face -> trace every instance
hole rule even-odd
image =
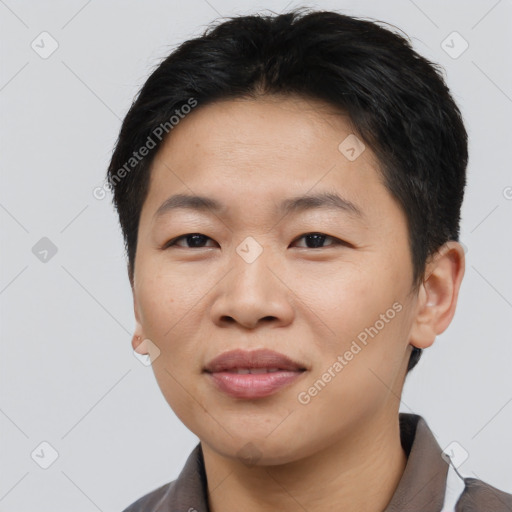
[[[326,448],[356,432],[361,425],[377,424],[397,414],[398,401],[411,349],[409,342],[417,297],[411,293],[412,269],[405,215],[384,186],[372,151],[358,144],[348,120],[324,104],[291,97],[266,97],[254,100],[231,100],[198,107],[176,126],[154,160],[148,194],[141,213],[133,286],[137,332],[158,354],[152,365],[160,390],[181,421],[210,448],[227,457],[240,457],[252,450],[260,464],[277,464],[300,459]],[[235,350],[242,358],[227,357],[214,371],[204,371],[216,357]],[[174,195],[203,196],[205,202],[172,201],[162,206]],[[273,372],[247,374],[247,367],[256,361]],[[260,350],[277,352],[258,359],[250,358]],[[296,363],[288,368],[279,355]]]

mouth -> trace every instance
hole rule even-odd
[[[269,368],[263,367],[261,368],[235,368],[227,370],[226,371],[227,373],[246,374],[259,374],[272,373],[281,371],[285,371],[284,369],[280,368]]]
[[[233,397],[245,399],[262,398],[273,394],[294,382],[308,369],[302,364],[297,362],[282,354],[273,351],[265,350],[248,351],[237,350],[226,352],[215,358],[206,365],[204,371],[217,389]]]

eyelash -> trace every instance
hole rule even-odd
[[[333,243],[329,246],[325,247],[319,247],[315,248],[309,247],[300,247],[306,249],[322,249],[335,246],[341,245],[350,246],[348,242],[338,239],[332,236],[317,232],[309,232],[298,237],[293,241],[295,242],[307,236],[314,235],[332,239]],[[187,249],[192,249],[197,248],[201,249],[206,247],[186,247],[176,246],[177,242],[188,237],[195,236],[200,236],[210,240],[213,240],[207,236],[200,233],[189,233],[175,238],[170,240],[164,244],[163,249],[167,249],[173,247],[177,247]]]

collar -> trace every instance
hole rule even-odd
[[[401,479],[390,502],[383,512],[438,512],[442,507],[445,494],[448,465],[441,456],[442,451],[433,434],[424,419],[420,415],[405,413],[399,413],[401,444],[408,457],[407,463]],[[200,442],[190,454],[183,469],[177,479],[166,487],[166,491],[156,505],[155,510],[182,510],[198,512],[209,512],[207,494],[207,483],[202,450]]]
[[[401,441],[402,446],[406,453],[408,458],[404,472],[390,502],[383,512],[415,512],[419,510],[423,512],[437,512],[442,509],[446,488],[446,481],[449,466],[442,457],[442,450],[424,419],[417,414],[400,413],[399,417]]]

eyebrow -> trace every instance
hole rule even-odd
[[[364,219],[364,213],[357,205],[335,193],[327,192],[323,192],[315,194],[310,194],[289,198],[282,201],[277,207],[278,213],[284,215],[295,214],[314,209],[323,209],[328,210],[341,211],[359,219]],[[221,214],[226,211],[227,207],[215,199],[209,197],[197,195],[177,194],[165,200],[155,212],[154,218],[158,218],[174,210],[181,209],[185,209],[208,213]]]

